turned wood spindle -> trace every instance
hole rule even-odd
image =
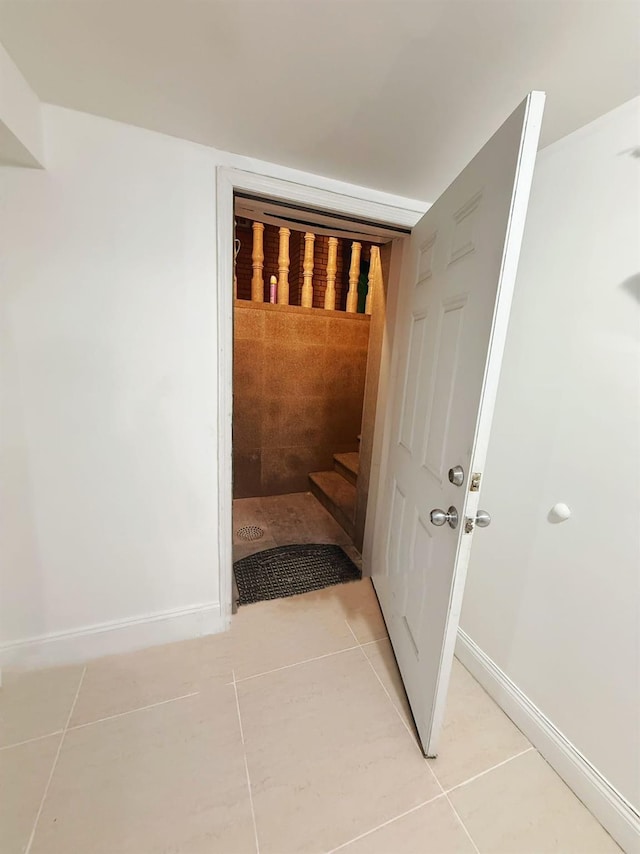
[[[288,228],[279,228],[279,235],[278,275],[277,300],[279,304],[289,305],[289,279],[290,257],[289,251],[290,231]]]
[[[253,232],[252,263],[251,301],[264,302],[264,283],[263,278],[264,256],[263,240],[264,232],[264,224],[259,222],[253,222],[252,228]]]
[[[336,294],[335,286],[337,267],[337,259],[338,239],[331,236],[328,240],[328,257],[326,273],[326,286],[324,302],[324,308],[330,310],[335,310]]]
[[[368,288],[365,305],[365,314],[370,315],[372,312],[372,305],[374,289],[378,283],[381,270],[380,251],[378,246],[371,246],[369,274],[368,277]]]
[[[349,286],[346,304],[346,311],[352,313],[357,312],[358,296],[357,288],[360,271],[360,258],[362,245],[358,242],[352,242],[351,259],[349,273]]]
[[[310,308],[313,307],[313,287],[314,249],[315,235],[312,233],[305,233],[304,238],[303,280],[301,299],[301,306]]]

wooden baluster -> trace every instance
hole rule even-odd
[[[290,230],[287,228],[279,228],[279,235],[278,275],[277,300],[279,304],[289,305],[289,278],[290,259],[289,250]]]
[[[258,302],[264,302],[264,283],[263,278],[264,256],[263,242],[264,228],[264,224],[259,222],[254,222],[252,226],[253,234],[252,261],[251,300]]]
[[[376,287],[380,273],[380,251],[378,246],[371,246],[370,263],[368,279],[368,288],[365,306],[365,314],[370,315],[372,312],[372,304],[374,288]]]
[[[312,233],[305,233],[304,238],[303,283],[301,297],[301,306],[310,308],[313,307],[313,287],[314,249],[315,235]]]
[[[338,239],[331,236],[328,240],[328,257],[326,273],[326,286],[324,302],[324,308],[330,310],[335,310],[336,292],[335,286],[337,267],[337,257]]]
[[[350,269],[349,270],[349,286],[346,305],[346,311],[353,313],[357,312],[358,296],[357,288],[360,271],[360,258],[362,245],[358,242],[352,242]]]

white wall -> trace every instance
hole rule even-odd
[[[470,638],[630,803],[640,807],[640,275],[640,161],[629,152],[640,145],[638,98],[541,152],[534,182],[481,502],[494,518],[490,528],[476,532],[461,625]],[[570,505],[572,518],[557,525],[548,520],[548,511],[558,501]]]
[[[178,609],[217,604],[216,534],[211,523],[216,511],[215,410],[216,379],[214,206],[215,158],[206,148],[69,111],[45,108],[49,166],[47,172],[7,168],[2,171],[3,278],[0,311],[2,413],[1,492],[2,589],[0,599],[1,640],[5,643]]]
[[[9,164],[27,166],[39,166],[44,164],[44,151],[41,103],[15,64],[0,43],[0,164]]]
[[[3,418],[0,441],[0,662],[56,660],[166,639],[169,629],[178,635],[220,628],[217,529],[217,398],[215,166],[221,164],[259,170],[278,177],[402,206],[424,205],[241,157],[111,121],[55,107],[44,106],[47,172],[10,168],[0,170],[2,257],[0,292],[0,389]],[[61,634],[61,639],[44,647],[36,640]]]

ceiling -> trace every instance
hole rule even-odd
[[[542,144],[548,144],[640,93],[640,3],[611,0],[282,0],[0,0],[0,40],[41,99],[239,153],[415,198],[434,200],[531,88],[547,90],[548,97]]]

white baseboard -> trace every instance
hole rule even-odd
[[[623,849],[630,854],[640,853],[640,816],[630,804],[485,653],[477,645],[463,630],[459,628],[455,655],[526,736]]]
[[[227,628],[227,622],[221,614],[219,602],[212,602],[181,609],[154,613],[136,618],[88,626],[72,631],[50,634],[0,645],[0,668],[38,668],[85,661],[106,655],[122,653],[152,646],[221,632]]]

